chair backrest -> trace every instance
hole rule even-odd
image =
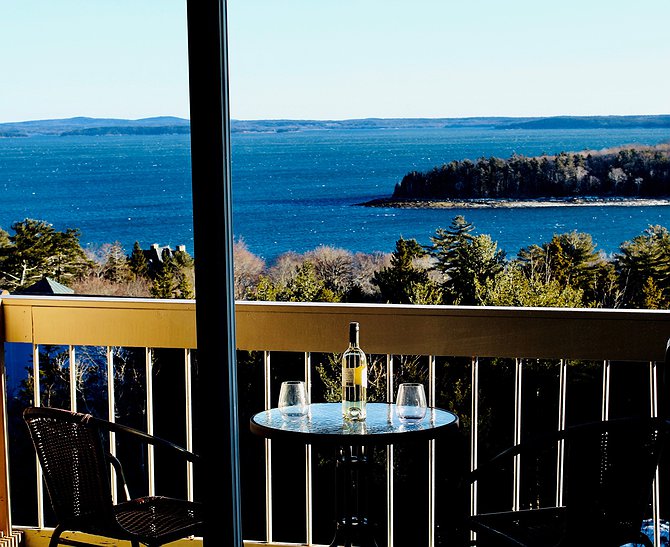
[[[108,529],[116,524],[110,487],[110,471],[103,447],[100,432],[89,415],[49,408],[29,408],[24,411],[24,419],[28,426],[41,466],[54,511],[60,524],[70,525],[79,530],[93,532],[100,529]]]
[[[634,539],[639,534],[644,516],[649,506],[652,484],[663,448],[670,434],[669,424],[666,420],[647,418],[631,418],[584,425],[567,429],[565,433],[565,504],[567,508],[568,538],[567,545],[588,541],[585,535],[591,535],[601,546],[627,538]]]

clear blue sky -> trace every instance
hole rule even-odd
[[[670,0],[563,0],[559,2],[474,0],[229,0],[231,114],[238,119],[292,118],[303,119],[336,119],[370,117],[427,117],[670,114]],[[188,84],[185,0],[1,0],[0,9],[0,122],[78,116],[138,118],[161,115],[188,117]]]

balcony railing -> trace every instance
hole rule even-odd
[[[312,355],[341,352],[350,321],[359,321],[366,351],[385,360],[386,400],[393,401],[395,372],[401,366],[399,356],[421,356],[428,370],[428,394],[430,404],[436,404],[443,357],[464,359],[467,363],[471,394],[469,407],[457,409],[470,426],[470,464],[474,469],[480,456],[480,372],[491,357],[511,360],[513,415],[509,436],[518,443],[524,430],[522,403],[524,399],[524,371],[530,363],[556,367],[558,383],[555,395],[557,411],[555,428],[564,427],[569,411],[569,379],[574,361],[597,362],[602,371],[598,396],[601,416],[606,419],[610,413],[610,376],[613,362],[628,362],[637,367],[647,386],[643,404],[651,416],[661,413],[659,380],[670,330],[670,311],[551,309],[238,302],[236,309],[237,348],[261,353],[263,366],[263,399],[266,407],[272,406],[277,394],[272,393],[272,354],[279,352],[300,353],[305,380],[311,385],[314,371]],[[163,348],[182,350],[184,417],[183,437],[187,447],[193,448],[192,358],[196,342],[195,304],[191,301],[166,301],[135,299],[26,297],[10,296],[2,299],[0,318],[4,342],[32,345],[34,403],[40,404],[39,368],[41,347],[48,345],[67,346],[70,378],[70,408],[77,410],[76,380],[79,348],[95,346],[105,353],[108,378],[112,377],[116,363],[113,348],[141,348],[144,353],[146,385],[146,430],[151,432],[160,409],[153,404],[152,353]],[[440,456],[433,441],[427,451],[428,482],[425,520],[428,546],[436,544],[436,477],[439,472]],[[252,539],[260,544],[278,544],[273,509],[272,442],[265,440],[265,537]],[[313,459],[310,446],[305,450],[304,537],[302,544],[314,544]],[[394,544],[394,450],[389,446],[386,456],[386,538],[389,546]],[[0,526],[10,533],[10,512],[7,490],[0,498]],[[44,529],[44,490],[37,480],[37,529]],[[653,515],[657,524],[660,517],[660,489],[664,482],[663,469],[654,489]],[[114,420],[117,402],[113,382],[108,382],[108,418]],[[521,477],[516,473],[510,495],[511,506],[519,507]],[[155,491],[153,452],[146,454],[149,491]],[[189,466],[183,470],[189,498],[194,498],[193,471]],[[480,500],[476,485],[471,490],[471,511],[476,512]],[[560,503],[562,492],[560,475],[557,480],[556,497]],[[116,450],[115,438],[110,438],[110,449]],[[2,462],[7,467],[6,451]]]

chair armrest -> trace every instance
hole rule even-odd
[[[582,435],[595,435],[607,432],[614,432],[622,428],[626,428],[637,425],[641,427],[656,427],[666,432],[670,431],[670,421],[660,418],[627,417],[607,421],[591,422],[575,425],[562,430],[558,430],[537,436],[532,439],[508,448],[504,450],[468,474],[469,482],[472,483],[493,470],[506,460],[529,451],[534,451],[556,444],[562,440],[567,440]]]
[[[125,501],[130,501],[130,493],[128,488],[126,479],[123,470],[121,462],[112,454],[108,451],[106,454],[107,459],[114,469],[118,477],[121,481],[123,488],[125,496]]]
[[[144,443],[168,449],[178,454],[188,461],[193,462],[198,462],[200,458],[197,454],[189,451],[182,447],[164,439],[149,434],[145,432],[128,426],[91,417],[91,419],[100,430],[104,430],[137,438],[144,442]]]

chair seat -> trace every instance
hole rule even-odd
[[[121,526],[144,543],[151,544],[161,544],[185,537],[191,532],[196,533],[203,521],[202,509],[201,504],[165,497],[153,496],[140,498],[120,503],[115,506],[116,517]]]
[[[471,517],[469,521],[472,529],[482,535],[477,538],[477,546],[494,545],[516,545],[546,547],[560,545],[563,538],[567,515],[565,508],[559,507],[483,514]]]

